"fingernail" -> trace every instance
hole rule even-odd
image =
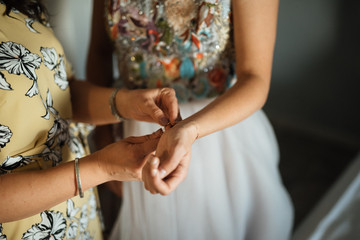
[[[155,155],[151,154],[148,159],[147,162],[151,164],[153,161],[155,157]]]
[[[169,121],[166,117],[162,117],[160,120],[160,123],[163,125],[167,125]]]
[[[160,178],[161,178],[165,177],[166,173],[166,170],[165,169],[161,169],[160,172]]]
[[[158,162],[158,158],[157,157],[153,157],[152,161],[151,162],[152,165],[156,165]]]
[[[154,178],[158,172],[158,170],[157,169],[153,169],[151,172],[151,174]]]

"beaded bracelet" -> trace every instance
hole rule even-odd
[[[80,176],[79,171],[79,158],[75,158],[75,173],[77,186],[80,198],[83,198],[84,196],[84,194],[82,188]]]
[[[112,115],[119,121],[121,121],[125,120],[120,114],[118,111],[118,110],[116,106],[116,95],[119,90],[120,90],[119,88],[115,88],[112,93],[109,99],[109,104],[111,111]]]

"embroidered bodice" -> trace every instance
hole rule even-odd
[[[196,99],[215,96],[224,92],[231,84],[234,74],[233,64],[234,60],[231,30],[231,0],[225,0],[161,0],[157,1],[127,0],[109,0],[107,8],[108,29],[111,37],[115,44],[117,51],[120,79],[129,89],[140,88],[171,87],[175,89],[180,103]]]

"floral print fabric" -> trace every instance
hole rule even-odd
[[[232,83],[234,76],[233,62],[234,58],[231,36],[230,0],[210,0],[206,1],[198,0],[166,0],[152,1],[130,0],[109,0],[107,8],[108,25],[109,33],[116,45],[121,80],[129,88],[142,88],[171,87],[175,89],[179,100],[184,102],[196,99],[215,96],[224,92]]]
[[[45,169],[50,168],[82,156],[87,153],[86,136],[92,127],[71,122],[71,109],[69,85],[68,79],[72,73],[61,46],[54,36],[50,27],[41,24],[13,9],[10,13],[10,17],[2,14],[5,10],[5,5],[0,2],[0,127],[0,174],[7,174],[12,172]],[[86,190],[84,199],[75,197],[52,208],[28,218],[13,222],[0,224],[0,239],[101,239],[101,229],[98,215],[97,194],[95,189]]]

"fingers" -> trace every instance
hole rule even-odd
[[[160,90],[159,100],[158,98],[158,100],[163,110],[168,117],[170,121],[170,122],[173,126],[178,120],[180,115],[179,111],[178,102],[176,96],[175,90],[170,88],[164,88]]]
[[[148,141],[149,140],[156,139],[161,137],[163,133],[163,131],[161,128],[151,134],[147,135],[145,135],[145,139],[146,137]]]
[[[146,158],[146,163],[142,171],[142,179],[144,183],[144,187],[153,194],[157,193],[157,192],[153,186],[152,182],[154,177],[158,175],[158,167],[160,160],[155,156],[154,152],[151,152]]]
[[[156,122],[163,126],[167,125],[169,122],[169,120],[166,116],[163,110],[158,106],[154,103],[152,104],[151,105],[149,109],[148,107],[148,113],[154,120]]]
[[[143,136],[137,137],[129,137],[125,139],[128,143],[132,144],[134,156],[139,159],[143,159],[143,157],[149,153],[154,151],[155,150],[157,146],[161,136],[163,133],[162,129],[160,129],[155,132],[151,134]]]
[[[165,179],[163,180],[158,177],[157,179],[155,176],[154,181],[154,186],[157,192],[162,195],[167,195],[174,191],[179,185],[182,181],[183,182],[186,176],[186,172],[185,171],[180,169],[176,169],[175,172],[170,175]],[[181,168],[181,166],[178,167]]]
[[[139,153],[143,153],[143,155],[145,155],[151,152],[155,151],[155,148],[156,150],[160,138],[159,137],[157,138],[153,138],[148,140],[148,141],[135,145],[135,151]]]
[[[176,124],[182,120],[182,118],[179,110],[177,118],[176,117],[175,122],[170,122],[165,126],[164,127],[165,131],[170,129],[171,128],[175,126],[175,124]]]
[[[158,165],[158,159],[154,158],[150,163],[149,169],[144,170],[148,172],[142,174],[147,176],[145,180],[144,179],[145,188],[153,194],[159,193],[162,195],[167,195],[174,191],[178,186],[186,177],[188,169],[190,156],[186,156],[181,162],[182,162],[169,176],[161,180],[160,173],[156,168]]]
[[[158,129],[158,130],[154,132],[151,134],[146,135],[142,136],[136,136],[138,137],[133,136],[126,138],[127,142],[135,144],[142,143],[152,140],[160,138],[163,133],[163,131],[162,129]]]
[[[157,176],[159,171],[158,168],[160,162],[159,158],[156,157],[154,153],[153,152],[152,159],[151,157],[149,161],[150,165],[150,173],[152,177],[153,177]]]
[[[150,91],[140,92],[144,95],[145,99],[144,101],[140,101],[141,103],[139,104],[140,114],[141,117],[137,116],[137,120],[156,122],[163,126],[165,126],[170,123],[173,125],[179,120],[179,109],[177,100],[175,90],[171,88],[164,88],[160,89],[156,89]]]
[[[178,145],[170,152],[165,151],[161,156],[159,156],[161,160],[161,163],[159,167],[159,172],[160,178],[164,178],[165,177],[170,173],[174,171],[178,166],[181,160],[187,155],[188,151],[186,148]]]

